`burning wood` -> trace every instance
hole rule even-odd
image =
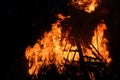
[[[98,24],[97,28],[94,30],[94,34],[92,38],[92,41],[89,46],[91,47],[91,49],[83,47],[81,47],[86,49],[81,49],[84,51],[82,52],[89,56],[96,57],[98,56],[95,56],[96,54],[102,59],[106,61],[104,62],[110,63],[111,59],[110,57],[109,59],[109,53],[107,44],[108,42],[107,38],[105,38],[104,34],[104,30],[108,29],[107,28],[105,24],[106,23],[102,23]],[[93,51],[95,54],[95,55],[93,55]]]
[[[109,65],[111,61],[111,59],[109,55],[108,44],[108,40],[105,36],[105,33],[104,33],[107,28],[105,22],[101,22],[98,24],[97,25],[93,32],[93,37],[92,35],[91,40],[85,40],[88,38],[83,39],[83,34],[82,36],[79,32],[79,30],[73,30],[73,26],[70,25],[72,24],[64,24],[65,21],[70,21],[71,16],[68,16],[66,17],[61,14],[57,14],[58,20],[50,26],[52,27],[50,31],[44,33],[43,38],[42,36],[40,40],[39,38],[33,46],[28,46],[26,49],[25,53],[25,57],[28,62],[27,64],[28,70],[29,75],[31,75],[35,78],[39,76],[40,75],[47,75],[47,71],[43,71],[44,69],[50,71],[55,67],[56,73],[58,73],[60,75],[66,75],[66,80],[70,79],[70,76],[76,75],[76,78],[82,79],[86,79],[95,80],[96,78],[96,71],[101,72],[98,74],[102,75],[102,73]],[[85,11],[89,13],[93,12],[98,5],[100,4],[100,0],[71,0],[70,4],[71,4],[76,7],[76,6],[80,9]],[[67,29],[64,30],[65,26],[67,26]],[[73,67],[74,69],[74,70],[72,69]],[[71,65],[71,69],[70,67]],[[69,78],[68,76],[69,74]]]
[[[45,32],[43,37],[42,39],[38,39],[34,46],[29,46],[27,47],[25,52],[25,56],[28,62],[28,71],[29,75],[32,75],[37,77],[38,75],[44,67],[48,67],[53,64],[55,64],[56,67],[59,74],[63,74],[64,71],[66,71],[66,66],[64,65],[76,64],[73,62],[77,61],[78,62],[77,65],[82,62],[101,62],[109,64],[111,60],[111,59],[109,56],[109,52],[107,49],[107,42],[108,42],[107,38],[104,37],[104,30],[107,29],[105,23],[102,23],[98,24],[97,28],[94,30],[94,34],[92,38],[91,43],[87,42],[88,45],[86,46],[83,44],[87,44],[86,43],[82,43],[81,45],[81,40],[78,40],[80,36],[77,38],[71,35],[71,36],[70,35],[70,30],[63,32],[65,33],[60,32],[62,31],[62,27],[64,27],[65,26],[61,26],[62,22],[67,18],[68,20],[70,17],[71,16],[66,17],[61,15],[62,14],[58,14],[58,18],[59,18],[53,25],[52,23],[52,27],[51,31],[47,32]],[[88,75],[93,76],[94,76],[94,74],[92,72]],[[73,38],[72,44],[70,38],[68,37],[71,37]],[[62,34],[64,34],[64,39],[62,35]],[[88,48],[87,46],[88,46],[90,47]],[[83,65],[82,63],[81,65]],[[92,79],[94,80],[94,78]],[[80,51],[81,50],[83,51]]]

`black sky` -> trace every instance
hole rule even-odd
[[[65,0],[41,0],[2,0],[0,4],[1,8],[0,13],[1,19],[0,17],[1,22],[0,26],[2,31],[2,34],[1,32],[3,38],[1,38],[1,44],[3,44],[2,48],[3,52],[0,53],[4,55],[0,57],[3,58],[1,61],[3,65],[4,68],[2,69],[6,68],[5,71],[2,72],[2,75],[5,75],[4,80],[27,80],[25,79],[25,75],[23,72],[20,63],[21,65],[21,60],[24,55],[24,50],[28,45],[33,43],[37,38],[37,36],[48,28],[48,29],[51,27],[47,26],[51,24],[50,23],[54,22],[54,15],[61,12],[64,14],[67,13],[66,9],[67,11]],[[107,17],[106,22],[107,22],[110,34],[109,38],[110,40],[110,44],[111,54],[113,58],[114,63],[114,68],[115,74],[119,75],[119,71],[118,70],[120,66],[119,67],[120,59],[120,47],[119,43],[120,37],[119,38],[120,30],[120,17],[119,0],[113,0],[112,3],[109,8],[110,9],[110,13]],[[5,60],[7,61],[2,61]]]

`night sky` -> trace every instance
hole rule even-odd
[[[0,4],[1,4],[0,16],[1,23],[0,25],[2,33],[1,33],[3,38],[1,38],[2,42],[1,40],[2,47],[1,45],[3,51],[1,51],[1,60],[3,68],[2,71],[2,75],[4,80],[26,80],[24,71],[22,68],[25,66],[21,65],[24,61],[22,61],[24,55],[24,51],[26,47],[30,44],[33,44],[34,42],[38,37],[38,35],[42,34],[46,29],[50,29],[50,26],[47,25],[49,25],[55,21],[55,17],[54,15],[58,13],[68,14],[67,9],[66,2],[67,0],[24,0],[2,0]],[[108,24],[109,38],[110,52],[113,59],[113,70],[117,77],[118,77],[119,73],[120,55],[120,47],[119,43],[120,36],[119,38],[120,30],[120,17],[119,0],[112,0],[110,4],[108,8],[109,8],[110,12],[107,16],[106,20],[107,26]],[[106,0],[108,1],[110,0]]]

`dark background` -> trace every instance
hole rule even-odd
[[[0,4],[1,8],[0,12],[0,16],[1,37],[1,61],[2,65],[1,72],[4,80],[26,80],[26,75],[23,69],[21,68],[25,66],[20,64],[24,55],[24,51],[26,47],[30,44],[35,43],[33,42],[37,39],[38,35],[42,34],[44,31],[50,28],[50,26],[47,26],[54,22],[55,14],[60,13],[67,14],[67,11],[66,0],[41,0],[2,0]],[[117,77],[119,76],[120,52],[120,47],[119,43],[120,36],[119,38],[120,30],[120,17],[119,0],[113,0],[112,3],[109,8],[110,12],[107,16],[106,21],[108,26],[109,36],[110,53],[113,59],[112,67],[113,71],[114,74],[115,72],[115,77]]]

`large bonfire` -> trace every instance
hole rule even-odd
[[[80,42],[79,43],[71,42],[70,38],[69,37],[70,33],[72,29],[72,26],[68,26],[68,30],[67,30],[63,32],[62,29],[65,26],[61,25],[63,21],[70,18],[70,16],[68,16],[66,17],[61,14],[57,14],[58,20],[54,23],[51,26],[51,30],[47,32],[45,32],[42,38],[38,39],[37,39],[36,43],[32,46],[31,45],[26,48],[25,55],[26,60],[27,58],[28,64],[27,62],[28,70],[29,75],[33,75],[33,76],[37,77],[39,73],[45,66],[49,66],[53,64],[55,64],[57,71],[60,75],[66,69],[64,65],[66,64],[66,59],[68,63],[67,63],[68,65],[72,63],[72,61],[79,61],[81,57],[79,52],[78,49],[78,45],[80,46],[82,51],[83,56],[87,56],[89,57],[96,58],[96,55],[99,55],[99,59],[104,62],[105,62],[106,66],[110,66],[109,65],[111,61],[111,59],[109,56],[108,44],[108,40],[104,35],[106,34],[104,33],[107,28],[107,27],[105,23],[106,22],[102,22],[98,24],[93,32],[94,35],[91,38],[91,42],[88,42],[88,46],[85,46],[85,44]],[[79,4],[80,8],[80,9],[84,9],[85,11],[89,13],[95,10],[95,9],[98,5],[98,2],[95,0],[89,0],[91,1],[85,0],[72,0],[71,3],[71,4],[76,5],[74,4]],[[91,62],[101,62],[98,60],[94,60]],[[89,3],[85,6],[87,7],[83,7],[83,5],[86,3]],[[84,58],[84,61],[88,61],[88,59],[86,58]],[[75,38],[76,37],[71,35],[72,38],[75,39]],[[63,36],[64,33],[64,38]],[[79,44],[77,45],[75,44]]]

